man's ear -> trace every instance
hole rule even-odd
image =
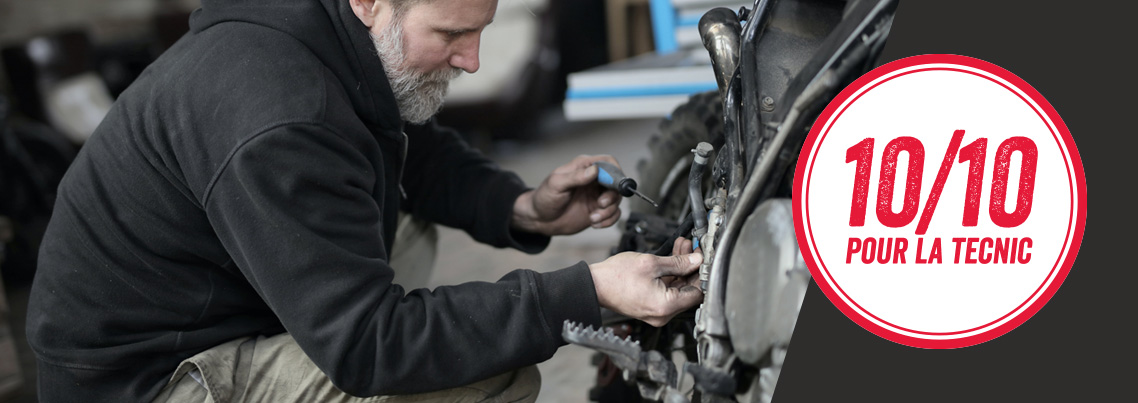
[[[371,28],[376,25],[385,26],[392,16],[393,9],[390,0],[349,0],[350,6],[355,14],[366,27]]]

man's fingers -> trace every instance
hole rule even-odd
[[[606,209],[599,215],[598,220],[594,220],[592,224],[592,228],[606,228],[615,224],[621,216],[621,210],[617,206],[613,206],[609,209]]]
[[[684,287],[669,288],[666,292],[664,304],[665,308],[664,322],[680,312],[699,304],[703,301],[704,295],[698,286],[682,286]]]
[[[595,209],[590,212],[590,222],[595,225],[601,222],[606,221],[615,216],[619,217],[620,209],[618,205],[611,205],[607,207]]]
[[[696,271],[699,267],[703,259],[702,254],[693,253],[689,254],[684,254],[666,257],[658,257],[656,263],[656,277],[671,276],[686,276]]]
[[[566,192],[574,188],[591,184],[597,183],[598,167],[593,163],[600,162],[607,162],[619,167],[619,163],[610,155],[582,155],[575,158],[570,162],[558,168],[547,178],[546,182],[550,189],[559,192]],[[610,204],[619,204],[621,197],[614,191],[610,190],[603,193],[596,199],[598,204],[604,207]]]
[[[677,286],[673,288],[681,300],[682,299],[686,298],[689,299],[694,299],[697,301],[702,298],[704,294],[698,285],[698,276],[694,276],[696,285],[686,284],[682,281],[677,282]],[[690,307],[692,305],[686,305],[682,308]]]
[[[620,163],[617,163],[617,158],[614,158],[610,155],[583,155],[575,157],[570,163],[559,168],[559,171],[565,168],[571,172],[569,183],[563,183],[566,188],[581,186],[590,182],[596,181],[597,166],[592,164],[599,162],[605,162],[620,167]]]
[[[679,237],[674,241],[673,245],[673,249],[671,255],[679,255],[689,253],[692,251],[692,241],[683,237]]]
[[[677,288],[673,306],[677,311],[689,308],[702,302],[704,294],[698,286],[689,286],[691,285]]]
[[[551,190],[561,193],[566,192],[576,187],[595,181],[597,173],[597,167],[593,166],[577,168],[567,166],[559,168],[549,175],[545,183]]]
[[[677,284],[685,284],[688,286],[699,288],[700,284],[700,277],[698,272],[692,274],[677,281]]]
[[[572,182],[570,186],[578,186],[590,183],[596,180],[598,173],[598,167],[590,164],[582,169],[576,169]]]
[[[609,189],[605,191],[598,197],[597,202],[598,207],[602,208],[606,208],[613,205],[618,205],[621,199],[618,193],[614,190]]]
[[[580,155],[574,158],[570,163],[570,165],[581,167],[593,165],[596,162],[608,162],[620,168],[620,165],[615,158],[610,155],[600,154],[602,155]]]

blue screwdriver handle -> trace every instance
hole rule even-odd
[[[594,165],[598,166],[597,180],[601,185],[607,188],[617,190],[622,196],[627,197],[632,196],[632,191],[625,191],[623,188],[627,189],[629,185],[625,184],[626,180],[630,181],[618,167],[610,163],[604,162],[595,162]],[[635,182],[632,181],[631,189],[635,189]]]
[[[610,163],[604,162],[595,162],[594,165],[598,166],[597,181],[603,187],[616,190],[622,197],[629,197],[636,195],[654,206],[658,206],[654,201],[637,191],[637,184],[634,179],[629,178],[616,166]]]
[[[593,164],[598,167],[597,179],[600,184],[607,188],[616,189],[617,184],[620,180],[625,178],[624,174],[619,168],[612,164],[605,162],[597,162]]]

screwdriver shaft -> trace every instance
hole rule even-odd
[[[634,190],[634,194],[638,196],[647,202],[655,207],[660,207],[657,203],[638,191]]]
[[[607,188],[616,190],[622,196],[629,197],[634,194],[658,208],[658,204],[643,194],[636,190],[637,186],[635,180],[629,178],[615,165],[605,162],[596,162],[594,163],[598,168],[597,181],[603,186]]]

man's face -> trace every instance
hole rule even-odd
[[[450,81],[463,72],[474,73],[479,67],[478,53],[481,31],[492,21],[498,0],[434,0],[415,4],[407,7],[400,16],[392,12],[388,13],[386,18],[380,17],[371,28],[371,35],[396,98],[402,118],[408,122],[419,123],[425,122],[440,109]]]

